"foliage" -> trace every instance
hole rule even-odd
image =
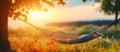
[[[22,20],[27,21],[27,15],[31,9],[32,10],[45,11],[49,10],[47,9],[49,8],[45,8],[49,6],[54,7],[56,3],[59,5],[63,5],[64,6],[65,5],[65,1],[63,0],[11,0],[11,5],[9,13],[10,11],[9,16],[10,17],[12,17],[14,19],[19,18],[24,19]],[[21,17],[22,15],[22,18]]]
[[[114,37],[116,39],[120,39],[120,35],[118,34],[120,34],[120,30],[110,30],[104,33],[105,34],[104,37],[113,38]]]
[[[104,0],[102,1],[101,10],[105,12],[105,13],[111,15],[109,14],[114,14],[116,10],[120,13],[120,0]]]
[[[117,10],[119,14],[120,12],[120,0],[94,0],[94,2],[101,2],[102,4],[100,8],[100,11],[102,11],[106,14],[111,15],[111,14],[115,14],[116,10]],[[87,0],[81,0],[84,2],[89,1]],[[92,0],[90,0],[90,1],[91,1]]]

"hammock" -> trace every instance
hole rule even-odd
[[[88,34],[76,35],[77,36],[74,35],[70,36],[72,35],[68,35],[56,32],[52,32],[45,29],[41,28],[35,26],[30,23],[26,22],[25,23],[35,28],[46,36],[52,39],[53,40],[57,41],[64,44],[70,44],[83,43],[91,40],[99,37],[103,35],[102,34],[98,32],[103,31],[104,31],[110,27],[118,22],[119,22],[120,19],[119,19],[115,21],[111,24],[101,29],[96,32],[93,32]],[[24,22],[25,21],[19,18],[18,19]]]
[[[72,36],[64,34],[58,33],[52,33],[47,36],[50,37],[52,39],[57,41],[61,43],[68,44],[73,44],[87,42],[88,41],[96,38],[102,36],[102,34],[95,32],[91,33],[93,34],[85,34],[77,36]]]

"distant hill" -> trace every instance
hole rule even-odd
[[[79,26],[86,25],[90,24],[100,26],[104,25],[108,25],[112,23],[114,21],[112,20],[99,20],[95,21],[81,21],[69,22],[65,22],[53,23],[45,24],[48,26]]]

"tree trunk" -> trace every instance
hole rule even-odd
[[[118,19],[118,11],[116,11],[115,14],[115,21],[119,20]],[[117,30],[117,23],[115,23],[115,27]]]
[[[9,0],[0,0],[0,52],[11,52],[10,49],[10,44],[8,40],[8,17],[10,4]]]
[[[116,0],[115,3],[115,21],[119,20],[118,19],[118,12],[119,2],[118,1],[120,0]],[[117,23],[115,23],[115,27],[117,30]]]

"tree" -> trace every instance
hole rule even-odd
[[[115,14],[115,20],[113,21],[117,21],[118,20],[118,16],[120,12],[120,0],[94,0],[94,2],[102,2],[102,4],[100,8],[100,11],[102,11],[106,14],[108,15],[112,15]],[[115,23],[115,28],[117,28],[117,23]],[[89,1],[87,0],[81,0],[84,2]],[[92,0],[88,0],[90,1]]]
[[[101,11],[102,11],[106,14],[111,15],[115,14],[115,21],[119,20],[118,19],[118,16],[120,12],[120,0],[103,0],[102,3],[101,7]],[[117,27],[117,23],[116,22],[115,27]]]
[[[43,3],[48,4],[46,5],[54,7],[55,6],[55,2],[59,5],[64,5],[65,4],[64,0],[0,0],[0,52],[12,52],[10,46],[10,44],[8,38],[8,16],[14,19],[20,18],[27,22],[27,15],[29,12],[29,10],[34,10],[47,11],[47,8],[44,8],[44,7]]]
[[[8,16],[10,4],[10,1],[8,0],[0,0],[0,52],[9,52],[6,50],[10,50],[10,45],[8,39]]]

